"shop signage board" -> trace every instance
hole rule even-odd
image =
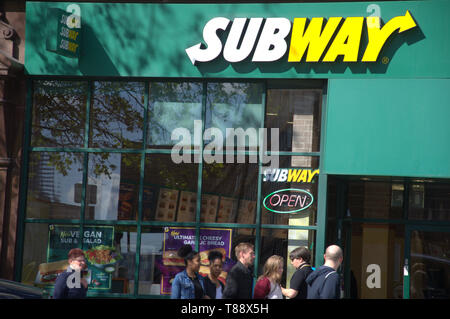
[[[111,251],[113,246],[114,234],[114,226],[85,226],[83,233],[83,243],[82,248],[85,253],[88,269],[87,276],[87,280],[89,284],[89,290],[97,290],[106,291],[111,288],[111,270],[115,269],[114,265],[121,259],[117,256],[109,262],[95,258],[96,252],[99,252],[99,256],[103,254],[106,250]],[[47,253],[47,264],[51,264],[60,263],[67,260],[68,253],[71,249],[79,247],[80,237],[79,227],[70,225],[49,225],[49,229]],[[36,280],[36,284],[53,285],[56,278],[43,278],[42,274],[38,273]]]
[[[165,227],[164,232],[163,253],[162,260],[157,260],[157,266],[162,273],[161,280],[161,294],[166,295],[171,293],[171,285],[175,275],[185,269],[184,259],[179,257],[177,254],[178,249],[186,244],[191,245],[195,250],[196,231],[194,227]],[[199,252],[200,254],[200,275],[207,275],[209,272],[209,266],[208,253],[212,250],[218,250],[223,254],[224,258],[223,271],[218,280],[225,282],[227,273],[235,263],[231,258],[232,242],[232,229],[214,228],[200,228]]]
[[[313,182],[314,178],[319,175],[319,169],[294,169],[265,169],[263,172],[263,181],[266,182],[270,181],[271,182],[284,182],[309,183]]]
[[[25,66],[28,74],[35,75],[144,77],[241,78],[361,78],[448,77],[450,73],[450,62],[448,58],[450,44],[447,40],[450,23],[446,13],[450,11],[450,2],[446,0],[424,1],[395,1],[373,4],[365,2],[289,3],[155,4],[127,3],[28,2],[26,9],[26,49]],[[55,32],[44,13],[53,8],[67,12],[68,5],[78,6],[82,24],[83,36],[74,38],[70,31],[65,39],[78,40],[79,59],[73,59],[47,50],[41,36],[49,37]],[[378,9],[374,12],[369,10],[374,6]]]
[[[288,214],[295,213],[308,209],[312,205],[314,200],[312,194],[308,191],[301,189],[288,188],[290,189],[282,189],[274,192],[266,196],[263,201],[263,204],[266,209],[274,213],[284,214]]]
[[[57,54],[71,58],[78,58],[80,53],[81,31],[81,18],[79,14],[67,12],[67,11],[56,8],[49,8],[47,12],[47,17],[48,23],[51,27],[50,32],[47,37],[46,42],[46,49]],[[68,10],[72,8],[80,8],[77,5],[73,6],[69,5]]]
[[[417,26],[409,11],[406,11],[405,15],[392,18],[381,28],[381,17],[331,17],[324,23],[325,18],[312,18],[307,26],[307,18],[294,18],[293,23],[286,18],[235,18],[232,23],[230,19],[222,17],[216,17],[207,22],[203,30],[203,40],[207,47],[202,49],[201,42],[185,50],[192,64],[199,62],[209,62],[215,59],[223,52],[223,58],[230,63],[240,62],[248,58],[254,49],[251,62],[271,62],[279,60],[289,51],[288,62],[301,62],[302,57],[306,55],[305,62],[335,62],[338,56],[343,55],[343,62],[357,62],[363,29],[366,28],[368,35],[368,42],[360,62],[376,62],[380,52],[389,37],[396,31],[402,33]],[[231,29],[224,45],[216,32],[220,30],[225,31],[231,23]],[[289,46],[286,38],[292,30]],[[248,19],[248,28],[243,31]],[[258,32],[262,33],[258,39]]]

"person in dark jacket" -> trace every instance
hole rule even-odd
[[[290,281],[290,289],[282,288],[283,295],[291,299],[307,299],[307,286],[306,279],[312,271],[310,263],[311,254],[309,250],[305,247],[298,247],[292,251],[289,255],[292,264],[296,269]]]
[[[208,255],[208,259],[210,264],[210,273],[204,277],[205,290],[205,294],[209,296],[212,299],[222,299],[224,288],[224,284],[219,278],[223,268],[223,256],[221,252],[215,250],[211,250]]]
[[[55,299],[81,299],[86,298],[88,287],[87,281],[81,276],[81,272],[87,268],[84,254],[82,250],[78,248],[74,248],[68,252],[68,258],[69,266],[66,271],[60,274],[57,278],[55,282],[53,297]]]
[[[252,266],[255,258],[254,247],[251,243],[241,243],[235,247],[235,253],[238,261],[229,272],[227,276],[225,288],[223,295],[223,299],[252,299],[253,275],[251,269],[248,268]]]
[[[343,256],[342,249],[336,245],[332,245],[327,248],[324,256],[325,262],[323,266],[319,267],[308,276],[306,280],[308,286],[307,299],[340,299],[340,276],[337,271],[343,260]]]

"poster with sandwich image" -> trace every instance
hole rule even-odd
[[[161,278],[161,294],[166,295],[171,293],[171,284],[176,274],[184,270],[185,266],[184,259],[178,256],[177,252],[179,248],[186,244],[190,245],[195,249],[196,232],[194,227],[165,227],[164,232],[163,252],[162,259],[155,262],[162,275]],[[223,270],[218,279],[225,283],[227,274],[236,262],[231,259],[232,229],[214,228],[200,228],[200,239],[199,243],[200,263],[200,275],[207,276],[210,270],[209,266],[208,253],[212,250],[217,250],[221,252],[223,256]]]
[[[89,285],[89,289],[100,290],[109,290],[111,287],[111,281],[112,273],[115,269],[115,264],[122,258],[113,246],[114,236],[114,227],[110,226],[85,226],[83,233],[83,243],[82,248],[85,254],[86,264],[87,268],[82,272],[82,276],[86,279]],[[41,286],[53,286],[59,273],[66,271],[69,265],[67,258],[68,252],[73,248],[79,247],[80,235],[80,230],[78,226],[66,225],[49,225],[48,243],[47,252],[47,262],[39,265],[39,269],[34,283]]]

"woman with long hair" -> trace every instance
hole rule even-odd
[[[194,251],[190,245],[183,245],[178,251],[178,255],[184,259],[186,265],[186,269],[176,275],[172,284],[171,299],[210,299],[205,294],[204,278],[199,275],[200,263],[200,256],[198,252]]]
[[[282,299],[283,296],[280,284],[284,268],[284,258],[278,255],[274,255],[268,258],[263,268],[263,274],[259,277],[255,286],[254,293],[254,299]]]

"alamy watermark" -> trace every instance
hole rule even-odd
[[[268,168],[279,168],[279,128],[270,128],[270,154],[267,149],[268,133],[267,128],[229,128],[225,128],[225,137],[221,129],[215,127],[207,128],[202,134],[203,128],[203,122],[200,120],[194,120],[193,137],[190,130],[186,128],[177,128],[172,131],[171,136],[171,141],[178,141],[173,147],[171,153],[171,158],[173,162],[177,164],[184,163],[201,163],[201,154],[204,162],[209,164],[214,163],[245,163],[248,156],[249,163],[258,163],[258,155],[260,162]],[[200,152],[200,145],[202,145],[202,139],[206,143],[202,152]]]

